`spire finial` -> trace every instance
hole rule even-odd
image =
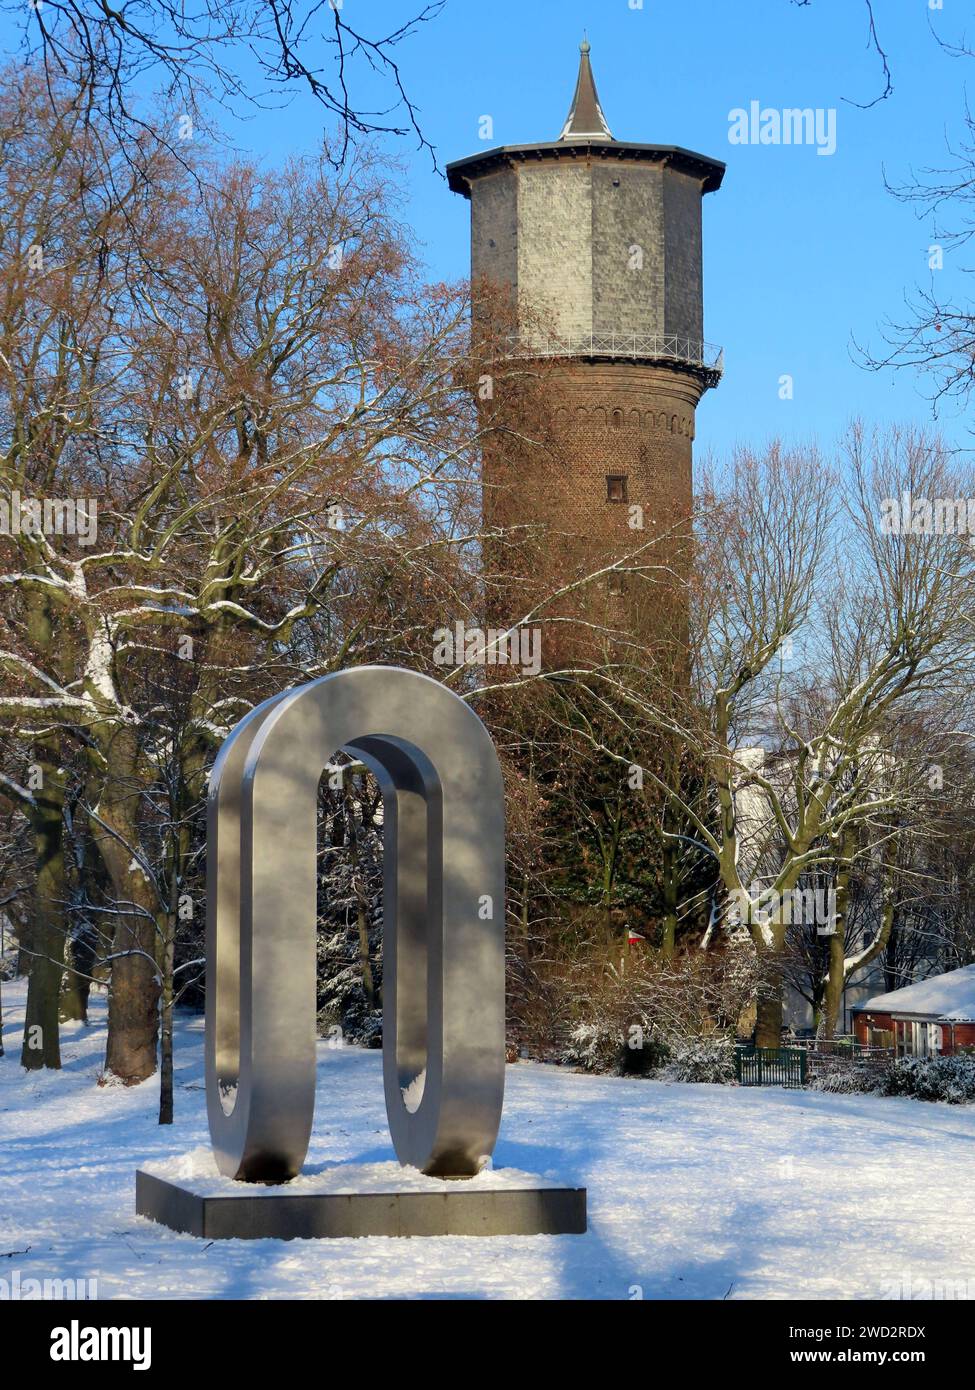
[[[586,31],[580,46],[580,61],[576,89],[567,119],[560,136],[561,140],[590,139],[612,142],[613,138],[599,102],[591,69],[589,56],[591,48]]]

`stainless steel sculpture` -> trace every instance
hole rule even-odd
[[[316,680],[263,703],[239,723],[222,746],[211,776],[208,806],[208,971],[206,1032],[208,1113],[212,1143],[221,1173],[250,1182],[283,1182],[300,1172],[311,1135],[315,1096],[316,987],[315,982],[317,797],[321,773],[340,748],[361,759],[377,776],[384,800],[384,1084],[388,1120],[398,1160],[438,1176],[473,1176],[493,1150],[500,1120],[504,1080],[504,822],[502,782],[494,746],[482,723],[462,700],[430,678],[398,668],[360,667]]]

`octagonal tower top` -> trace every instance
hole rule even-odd
[[[447,164],[448,187],[471,201],[471,278],[505,288],[517,309],[519,326],[511,347],[530,356],[576,356],[661,363],[695,374],[705,386],[716,384],[722,370],[719,350],[704,341],[701,204],[703,195],[720,187],[726,165],[678,146],[626,142],[614,138],[597,94],[587,41],[583,41],[572,105],[557,141],[496,147]]]

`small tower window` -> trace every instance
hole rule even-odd
[[[627,475],[606,475],[607,501],[613,503],[627,503]]]

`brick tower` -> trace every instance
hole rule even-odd
[[[696,407],[704,392],[721,378],[721,355],[703,340],[702,196],[720,187],[725,165],[679,147],[617,141],[610,131],[595,89],[587,42],[583,42],[574,99],[560,136],[551,142],[493,148],[448,165],[449,187],[471,200],[471,280],[502,287],[517,325],[509,355],[545,370],[556,449],[517,460],[490,449],[484,460],[485,518],[495,526],[540,525],[547,535],[520,569],[540,588],[627,555],[652,536],[684,529],[692,508],[692,450]],[[616,630],[633,630],[640,604],[660,610],[659,591],[653,600],[638,574],[612,575],[588,588],[584,617],[605,616]],[[642,563],[659,564],[659,556],[646,553]]]

